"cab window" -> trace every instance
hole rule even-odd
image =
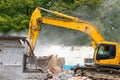
[[[96,59],[98,60],[105,59],[111,59],[115,58],[116,50],[116,46],[114,45],[103,44],[98,47],[98,51]]]

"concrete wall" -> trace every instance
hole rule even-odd
[[[46,76],[45,74],[37,73],[24,73],[23,70],[23,54],[25,54],[27,50],[20,44],[19,43],[19,39],[14,39],[16,40],[12,39],[13,40],[6,39],[8,40],[4,39],[6,40],[2,39],[2,41],[0,38],[0,80],[32,80],[30,79],[35,80],[44,80],[45,76]]]
[[[39,47],[36,47],[35,52],[36,55],[39,56],[47,56],[53,53],[57,54],[59,58],[60,57],[64,57],[65,59],[65,65],[68,65],[66,66],[71,65],[69,66],[74,65],[72,66],[79,64],[82,66],[84,66],[84,58],[93,58],[94,49],[90,46],[71,46],[73,47],[69,46],[55,45],[39,45]]]

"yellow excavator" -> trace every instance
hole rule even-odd
[[[88,22],[75,17],[69,16],[65,14],[64,14],[54,11],[49,10],[41,7],[37,7],[33,13],[32,14],[29,25],[28,40],[30,43],[30,45],[33,52],[34,50],[34,49],[36,42],[41,26],[41,24],[45,24],[54,25],[56,27],[60,27],[67,28],[80,31],[87,34],[91,37],[92,41],[91,43],[94,49],[94,58],[93,56],[95,64],[97,66],[103,67],[102,68],[107,66],[107,68],[118,70],[120,70],[120,48],[118,43],[117,42],[113,42],[105,41],[101,34],[99,32],[94,25]],[[61,18],[54,18],[42,17],[41,12],[43,10],[49,12],[60,17],[63,17]],[[33,55],[33,54],[30,50],[29,55]],[[64,18],[66,19],[63,19]]]

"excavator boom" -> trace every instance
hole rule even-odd
[[[53,25],[65,28],[73,29],[74,30],[78,30],[88,34],[89,36],[90,34],[90,36],[93,40],[93,42],[94,40],[96,44],[97,43],[101,41],[104,41],[104,39],[96,28],[95,26],[88,22],[87,22],[75,17],[69,16],[65,14],[60,13],[55,11],[48,10],[44,8],[40,8],[40,9],[45,11],[48,12],[49,12],[56,15],[64,18],[69,19],[69,20],[62,19],[52,18],[48,18],[42,17],[41,19],[42,23]]]
[[[90,34],[90,36],[93,40],[94,41],[97,43],[101,41],[104,41],[103,37],[101,35],[93,25],[87,22],[81,21],[76,21],[68,20],[53,18],[47,18],[43,17],[39,20],[43,21],[41,23],[49,24],[52,25],[61,27],[75,30],[78,30],[88,34],[89,36]]]

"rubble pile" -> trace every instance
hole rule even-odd
[[[49,62],[48,60],[48,65],[45,66],[49,67],[45,69],[47,69],[46,72],[45,72],[40,76],[40,80],[91,80],[87,78],[88,77],[78,76],[73,73],[75,72],[71,70],[63,71],[61,67],[58,66],[57,62],[58,58],[56,54],[52,54],[50,57]],[[58,61],[60,62],[62,61]],[[62,63],[58,63],[60,64]]]
[[[46,66],[45,66],[40,69],[44,69],[42,68],[46,67],[48,68],[45,68],[44,72],[40,75],[39,79],[42,80],[92,80],[84,76],[80,76],[79,74],[79,76],[74,74],[74,71],[73,70],[69,70],[65,71],[63,70],[63,66],[61,67],[59,66],[60,65],[62,64],[63,65],[63,61],[64,60],[60,61],[58,61],[58,59],[57,55],[56,54],[52,54],[48,60]],[[40,65],[42,63],[39,62],[38,64]],[[44,63],[43,61],[42,65]],[[59,62],[59,65],[58,66],[58,63]]]
[[[44,80],[93,80],[91,79],[90,79],[84,76],[80,76],[74,75],[74,72],[70,70],[68,71],[61,72],[57,74],[52,74],[52,73],[48,71],[48,73],[46,75],[46,79]],[[42,80],[42,79],[41,78],[41,80]]]

